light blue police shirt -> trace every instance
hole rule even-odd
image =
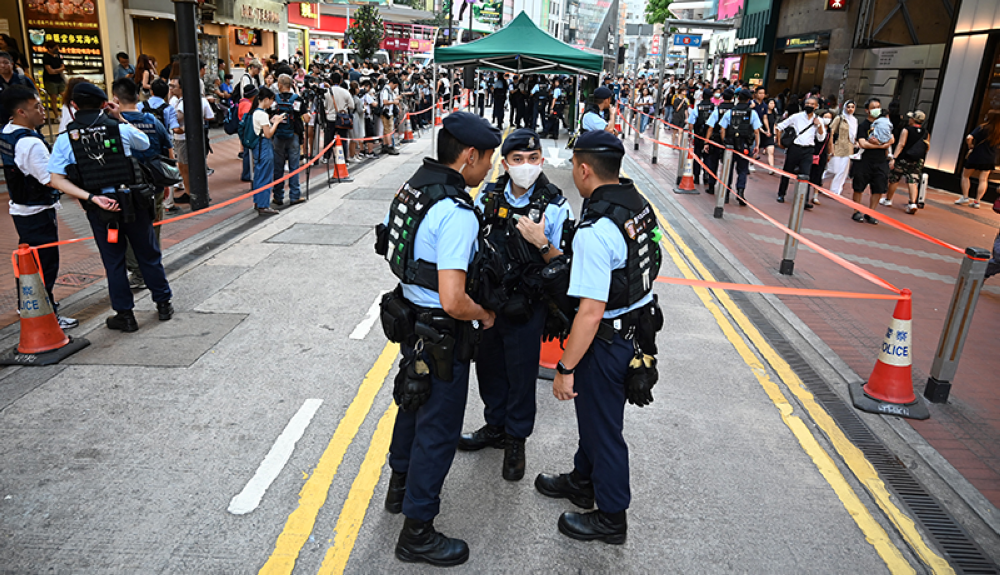
[[[444,198],[436,203],[430,208],[418,227],[414,240],[414,258],[437,264],[438,270],[458,270],[467,271],[477,248],[477,239],[479,231],[479,222],[473,210],[458,206],[458,201],[451,198]],[[415,285],[402,283],[403,294],[406,299],[417,306],[442,309],[439,293]],[[383,223],[388,226],[390,216],[387,213]]]
[[[595,112],[591,111],[584,114],[582,124],[582,129],[586,131],[596,130],[600,131],[605,129],[609,123]]]
[[[173,129],[180,127],[177,117],[176,110],[173,106],[168,105],[163,111],[164,117],[163,125],[171,134]],[[151,96],[147,101],[145,105],[141,107],[141,111],[147,111],[148,113],[152,113],[152,109],[158,108],[165,102],[163,99],[156,96]]]
[[[698,110],[696,106],[695,107],[691,107],[689,111],[687,120],[687,124],[694,126],[697,121],[698,117]]]
[[[553,89],[552,95],[553,99],[557,99],[561,96],[562,92],[562,88],[557,87]]]
[[[752,127],[756,130],[760,129],[762,127],[762,123],[758,114],[754,113],[750,114]],[[724,128],[728,128],[730,124],[731,114],[732,110],[727,110],[725,114],[719,124],[719,127]]]
[[[545,211],[545,236],[554,247],[559,248],[561,241],[564,222],[574,216],[568,201],[564,201],[561,206],[553,201],[548,204]],[[522,208],[528,205],[535,186],[533,185],[519,199],[513,195],[509,181],[504,191],[505,198],[510,205],[515,208]],[[476,207],[483,210],[485,193],[476,196],[475,203]]]
[[[66,166],[77,163],[71,145],[68,131],[59,134],[53,146],[48,165],[48,172],[66,176]],[[131,157],[131,150],[146,150],[149,146],[149,139],[142,131],[128,124],[119,124],[119,130],[125,155]],[[106,187],[101,190],[102,194],[114,194],[114,188]]]
[[[720,120],[719,115],[719,109],[717,106],[710,115],[706,122],[706,127],[715,127]]]
[[[627,261],[628,247],[622,233],[611,219],[604,217],[591,224],[585,225],[578,229],[573,240],[573,258],[568,295],[572,297],[585,298],[607,302],[610,292],[612,270],[624,268]],[[638,302],[629,307],[605,311],[603,317],[608,319],[617,317],[652,302],[652,291]]]

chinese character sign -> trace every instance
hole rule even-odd
[[[96,0],[23,0],[23,4],[29,43],[28,50],[31,56],[31,63],[36,72],[42,70],[42,58],[45,53],[44,44],[51,39],[59,45],[59,51],[65,65],[67,76],[82,73],[100,73],[103,69],[103,54],[100,38]]]

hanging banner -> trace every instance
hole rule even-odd
[[[654,35],[652,38],[649,53],[650,56],[660,56],[660,41],[661,35]]]
[[[97,6],[93,0],[85,0],[79,3],[38,0],[23,0],[23,7],[28,35],[28,49],[33,70],[39,75],[43,69],[43,57],[46,53],[45,42],[52,40],[58,44],[60,55],[66,68],[65,76],[70,76],[78,74],[103,74],[104,58],[100,39]]]
[[[503,4],[502,0],[484,1],[481,5],[477,4],[473,5],[473,13],[476,20],[484,24],[496,24],[500,22],[503,8]]]

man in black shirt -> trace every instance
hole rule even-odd
[[[861,203],[863,193],[866,187],[870,187],[870,195],[869,208],[875,210],[883,194],[887,193],[889,173],[889,162],[888,151],[896,139],[892,135],[892,126],[888,119],[882,115],[880,101],[876,98],[870,98],[866,104],[869,116],[858,126],[857,137],[857,144],[863,150],[855,168],[855,173],[852,181],[854,202]],[[851,218],[856,221],[877,224],[878,220],[855,210]]]
[[[56,109],[56,100],[65,90],[66,85],[64,76],[65,66],[58,50],[58,46],[54,40],[47,40],[44,45],[46,52],[43,56],[42,61],[44,67],[44,71],[42,76],[44,88],[50,99],[53,109]]]

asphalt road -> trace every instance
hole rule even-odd
[[[138,300],[140,331],[134,334],[109,333],[97,312],[76,331],[93,344],[58,367],[0,370],[0,573],[187,574],[298,573],[425,573],[435,569],[399,563],[391,552],[403,520],[381,509],[389,472],[386,459],[394,409],[390,396],[397,349],[386,342],[371,310],[380,293],[396,284],[387,267],[372,251],[373,226],[381,220],[393,194],[431,147],[429,136],[387,158],[272,219],[243,226],[224,246],[171,275],[177,317],[159,324],[147,295]],[[578,433],[572,403],[557,402],[547,381],[537,384],[537,428],[527,444],[526,479],[512,484],[500,478],[502,450],[459,453],[443,488],[439,530],[468,540],[472,558],[455,573],[930,573],[935,551],[900,530],[849,471],[847,463],[740,330],[703,290],[656,284],[667,325],[659,335],[660,379],[652,406],[625,409],[633,495],[626,546],[575,542],[557,533],[556,520],[572,504],[540,496],[531,485],[536,473],[570,471]],[[546,143],[547,175],[579,206],[563,146]],[[464,428],[482,425],[482,405],[472,379]],[[662,274],[682,276],[687,263],[672,256],[681,246],[667,248]],[[101,293],[77,305],[100,306]]]

